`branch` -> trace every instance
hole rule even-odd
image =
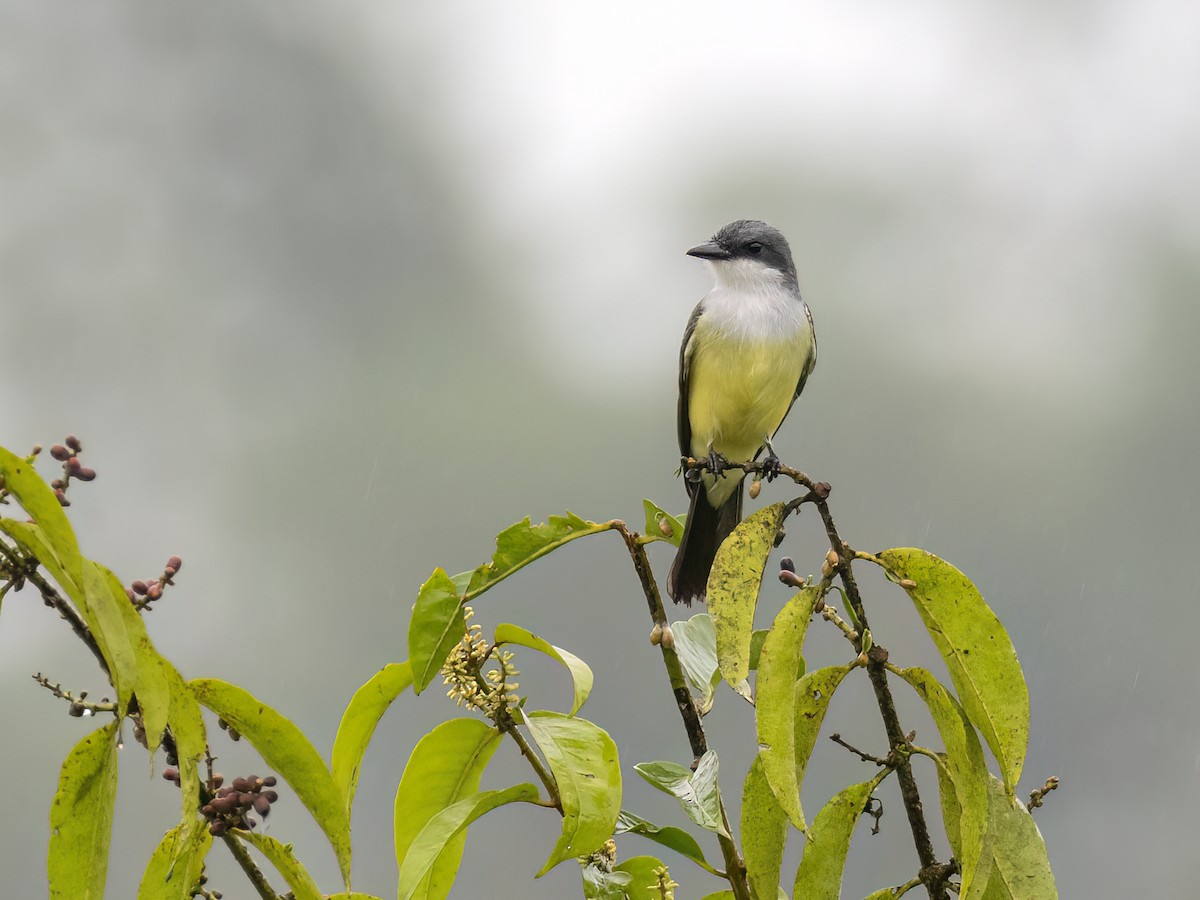
[[[624,522],[616,521],[613,526],[622,536],[642,586],[655,629],[661,636],[659,645],[681,718],[687,733],[692,753],[697,760],[707,752],[707,741],[700,717],[674,646],[664,605],[643,546],[638,539],[638,535],[630,530]],[[735,842],[730,838],[718,834],[719,843],[725,863],[726,875],[735,900],[752,900],[744,861]],[[722,801],[721,814],[726,833],[733,833]]]
[[[707,751],[708,747],[700,716],[687,683],[686,677],[673,644],[673,639],[666,639],[665,634],[659,644],[679,711],[686,731],[694,758],[698,759]],[[641,583],[654,625],[660,629],[660,634],[669,629],[666,612],[643,545],[638,540],[638,535],[630,530],[625,523],[617,521],[614,526],[623,539]]]
[[[253,860],[244,844],[232,834],[227,833],[222,835],[225,844],[256,890],[262,900],[282,900],[281,896],[273,890],[262,871]]]

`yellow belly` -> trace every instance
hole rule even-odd
[[[750,461],[780,426],[792,402],[802,369],[811,350],[811,341],[807,333],[769,341],[747,341],[713,332],[703,333],[703,320],[697,325],[689,371],[688,413],[691,430],[691,456],[703,457],[713,450],[732,461]],[[736,488],[741,479],[731,472],[725,479],[714,480],[706,476],[705,481],[709,502],[718,507]]]

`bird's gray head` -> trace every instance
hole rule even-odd
[[[735,272],[752,278],[755,273],[768,274],[792,287],[796,285],[797,277],[789,245],[783,234],[767,223],[756,220],[739,220],[722,227],[709,241],[688,250],[686,254],[713,262],[719,280],[725,275],[736,277]]]

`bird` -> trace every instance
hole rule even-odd
[[[765,476],[771,481],[781,465],[771,442],[817,363],[817,346],[812,316],[799,291],[796,271],[788,241],[778,229],[759,220],[738,220],[722,227],[710,240],[687,250],[687,255],[709,262],[714,276],[714,285],[692,312],[684,333],[679,358],[678,437],[681,457],[706,460],[708,471],[685,470],[685,486],[689,496],[689,508],[681,541],[666,586],[674,602],[689,605],[706,599],[708,578],[719,546],[741,521],[744,472],[739,469],[725,471],[726,463],[755,461],[766,449]]]

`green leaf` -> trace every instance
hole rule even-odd
[[[750,642],[755,608],[767,559],[785,516],[785,503],[776,503],[759,510],[740,523],[718,550],[708,581],[707,596],[708,610],[715,626],[717,655],[723,677],[735,689],[746,681],[749,671]]]
[[[196,812],[200,806],[200,783],[198,766],[207,751],[206,731],[200,706],[181,675],[168,660],[160,656],[156,661],[158,676],[167,687],[170,699],[169,725],[175,740],[177,764],[180,775],[181,819],[175,853],[170,864],[175,865],[194,844],[200,831],[207,834],[206,822],[197,816]]]
[[[348,816],[351,810],[363,757],[377,725],[392,702],[413,683],[411,665],[407,662],[392,663],[385,666],[355,692],[344,713],[335,738],[331,758],[331,776],[344,797]]]
[[[868,895],[864,900],[894,900],[901,895],[895,888],[890,887],[877,890]]]
[[[781,869],[788,828],[788,816],[777,801],[764,773],[761,754],[752,763],[744,783],[741,816],[742,844],[748,879],[754,896],[760,898],[768,898],[778,893]]]
[[[353,891],[348,891],[329,895],[325,895],[325,900],[382,900],[379,896]]]
[[[989,776],[990,816],[988,848],[992,857],[992,868],[985,897],[989,900],[1056,900],[1058,894],[1043,838],[1033,819],[1021,803],[1007,797],[1007,787],[997,779]]]
[[[427,873],[442,853],[449,841],[478,818],[497,807],[514,802],[537,803],[538,791],[534,785],[526,783],[503,790],[482,792],[466,798],[444,809],[431,818],[412,843],[400,867],[398,890],[398,900],[410,900],[415,896]]]
[[[479,719],[455,718],[441,723],[417,743],[406,765],[397,791],[394,809],[394,842],[397,862],[402,866],[416,838],[434,816],[462,799],[476,794],[484,770],[501,741],[502,733]],[[425,898],[444,897],[449,894],[462,857],[466,835],[462,832],[447,840],[443,849],[414,890],[414,896]]]
[[[699,844],[691,834],[681,829],[672,826],[660,827],[626,810],[621,810],[614,834],[630,833],[639,835],[681,854],[712,874],[716,874],[717,870],[707,861]]]
[[[436,568],[428,580],[421,586],[409,625],[408,644],[413,681],[414,693],[419,694],[437,677],[449,653],[463,638],[466,632],[466,624],[458,587],[441,568]]]
[[[682,519],[669,513],[648,499],[643,499],[645,513],[644,542],[664,541],[678,547],[682,539],[684,528],[684,523]],[[665,535],[663,531],[664,527],[670,529],[670,536]]]
[[[581,861],[581,872],[583,892],[585,900],[627,900],[629,886],[632,880],[631,875],[625,872],[615,872],[606,865],[602,865],[594,861]]]
[[[761,650],[767,634],[769,633],[769,629],[754,629],[751,634],[749,664],[750,671],[757,671],[761,658]]]
[[[781,609],[765,639],[761,650],[757,677],[756,724],[762,769],[781,807],[795,826],[802,831],[806,828],[800,802],[796,758],[796,684],[805,667],[801,653],[809,622],[820,593],[815,586],[800,591]]]
[[[50,813],[50,836],[47,866],[50,898],[67,900],[100,900],[104,897],[117,782],[117,755],[115,736],[119,722],[115,720],[83,738],[70,752],[64,761]]]
[[[622,861],[614,867],[614,873],[626,874],[630,877],[625,896],[630,900],[661,900],[662,894],[658,888],[658,876],[654,873],[664,865],[662,861],[652,856],[635,856]]]
[[[714,751],[708,750],[697,762],[695,772],[674,762],[664,761],[638,764],[634,768],[650,785],[676,797],[691,820],[707,830],[729,837],[721,816],[721,803],[718,782],[718,760]]]
[[[241,830],[234,832],[238,838],[254,846],[261,852],[283,877],[296,900],[324,900],[324,895],[308,871],[296,857],[291,844],[284,844],[269,835]]]
[[[884,770],[869,781],[850,786],[834,796],[816,816],[810,832],[811,840],[806,844],[794,884],[794,896],[808,900],[838,900],[845,861],[853,831],[871,794],[888,772]]]
[[[705,715],[711,708],[714,700],[716,684],[721,680],[717,663],[715,631],[709,614],[700,613],[685,621],[680,621],[670,624],[675,642],[675,650],[692,691],[700,696],[698,708],[701,715]]]
[[[795,802],[799,808],[799,791],[802,786],[810,758],[832,695],[853,666],[848,664],[823,668],[805,674],[795,685],[794,741],[796,786],[797,794]],[[770,782],[772,771],[764,762],[764,769]],[[808,833],[801,814],[801,823],[798,827],[803,832]],[[774,784],[777,800],[787,809]]]
[[[53,552],[55,562],[71,581],[78,582],[81,555],[75,535],[62,506],[51,488],[37,473],[32,463],[0,447],[0,475],[7,489],[38,527],[40,535]]]
[[[255,748],[267,764],[287,782],[327,836],[337,858],[343,881],[349,886],[351,850],[350,841],[350,821],[342,791],[338,788],[320,756],[302,732],[289,720],[238,686],[216,679],[196,679],[187,683],[197,700],[242,734]]]
[[[566,650],[555,646],[525,629],[515,625],[504,623],[496,627],[494,640],[496,644],[514,644],[536,650],[555,660],[567,668],[572,677],[574,694],[570,715],[574,716],[589,696],[593,683],[593,673],[586,663]]]
[[[978,737],[962,709],[946,689],[925,668],[914,667],[897,671],[899,676],[911,685],[924,701],[941,736],[946,751],[944,761],[956,801],[952,811],[943,803],[947,833],[954,836],[953,849],[960,866],[961,878],[960,896],[963,900],[982,895],[987,878],[976,884],[977,868],[980,862],[988,820],[987,766]]]
[[[705,895],[701,900],[736,900],[735,894],[730,890],[723,890]]]
[[[191,900],[193,887],[202,873],[206,856],[211,846],[212,837],[207,828],[186,829],[185,824],[181,824],[168,831],[151,856],[139,887],[138,900]],[[194,809],[191,817],[195,818]]]
[[[617,746],[605,731],[588,721],[551,712],[538,711],[527,714],[525,723],[542,752],[557,784],[563,812],[563,830],[548,860],[538,873],[539,878],[563,860],[592,853],[604,844],[613,833],[620,810],[622,784]]]
[[[506,529],[497,536],[497,549],[491,561],[480,566],[472,572],[462,598],[463,602],[468,602],[529,563],[573,540],[612,529],[613,523],[593,523],[568,512],[565,516],[551,516],[547,523],[532,525],[529,516]]]
[[[1029,699],[1025,680],[1009,635],[971,582],[957,568],[920,549],[904,548],[884,551],[878,557],[894,577],[916,584],[905,588],[945,662],[962,705],[971,721],[979,728],[1000,765],[1009,796],[1013,796],[1023,765],[1029,734]]]

